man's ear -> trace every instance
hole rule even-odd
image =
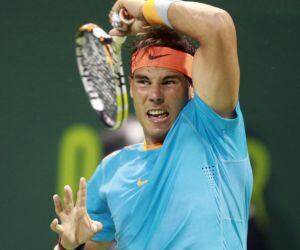
[[[128,76],[129,83],[130,93],[130,97],[133,98],[132,89],[133,79],[131,75]]]
[[[194,96],[194,88],[190,83],[189,86],[189,91],[188,89],[189,95],[189,99],[192,99]]]

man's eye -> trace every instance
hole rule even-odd
[[[168,85],[175,84],[175,81],[173,80],[166,80],[168,81],[164,81],[163,84]]]
[[[149,81],[145,80],[138,80],[137,83],[141,85],[148,85],[149,83]]]

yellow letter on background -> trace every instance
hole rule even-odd
[[[57,185],[57,193],[63,198],[63,187],[67,184],[71,186],[74,194],[78,188],[79,178],[82,176],[89,179],[94,171],[99,162],[102,157],[102,145],[100,141],[99,133],[93,128],[89,126],[82,124],[78,124],[70,127],[65,131],[60,141],[59,148],[58,168]]]
[[[264,144],[259,140],[255,138],[248,138],[248,148],[252,166],[253,170],[253,177],[254,181],[253,185],[252,204],[255,208],[255,217],[257,221],[259,226],[265,226],[268,222],[267,210],[264,202],[263,193],[269,178],[270,172],[270,156],[269,152]]]

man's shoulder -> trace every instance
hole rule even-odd
[[[124,160],[124,157],[131,157],[137,154],[140,150],[143,144],[142,143],[138,143],[136,144],[128,145],[118,150],[112,152],[103,158],[103,160],[102,160],[104,164],[107,164],[114,161],[119,160]]]
[[[109,154],[102,159],[101,163],[98,168],[98,171],[103,173],[109,179],[111,179],[113,175],[117,172],[119,168],[127,164],[128,162],[133,161],[140,156],[140,155],[142,144],[136,144],[132,145],[126,146]]]

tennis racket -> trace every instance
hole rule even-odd
[[[126,37],[114,37],[110,36],[101,28],[95,24],[91,23],[81,26],[76,36],[76,52],[78,68],[85,91],[92,107],[95,111],[97,115],[105,125],[112,129],[118,129],[127,118],[128,114],[128,99],[124,76],[124,72],[122,64],[121,49]]]

